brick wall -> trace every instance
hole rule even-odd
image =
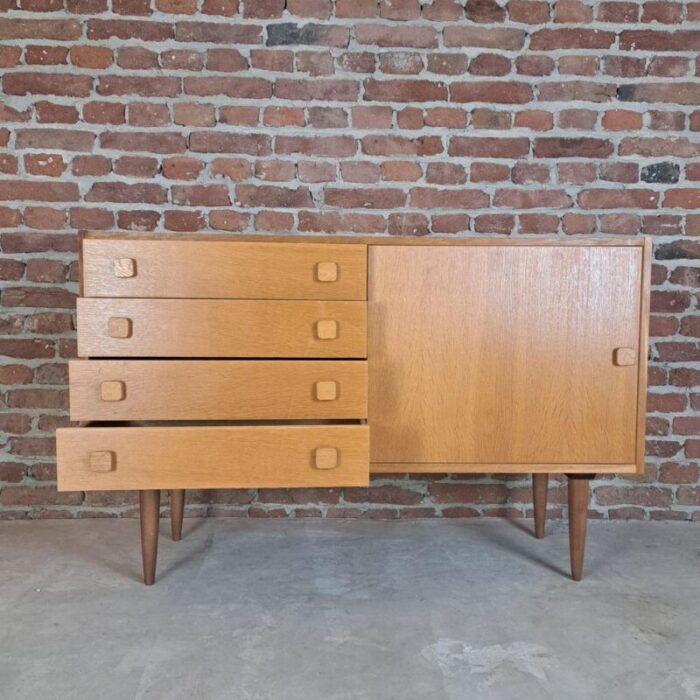
[[[66,359],[74,356],[75,232],[81,229],[148,231],[216,231],[508,236],[652,234],[655,240],[647,473],[641,478],[597,480],[592,507],[598,517],[700,520],[700,292],[700,1],[597,2],[525,0],[256,0],[0,0],[0,280],[0,518],[80,517],[133,514],[135,501],[129,493],[56,493],[53,430],[67,423]],[[190,493],[191,512],[259,516],[399,517],[500,515],[529,513],[529,480],[488,476],[412,478],[376,479],[370,489]],[[551,495],[553,517],[561,516],[566,490],[555,482]]]

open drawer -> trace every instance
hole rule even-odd
[[[367,486],[369,479],[369,427],[361,424],[343,425],[230,425],[127,427],[95,427],[61,428],[57,432],[58,490],[87,490],[298,487]]]

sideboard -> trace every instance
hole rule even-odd
[[[79,426],[57,430],[58,485],[61,490],[139,490],[144,583],[155,582],[160,490],[170,490],[173,538],[181,537],[185,489],[367,486],[370,473],[532,473],[535,534],[543,537],[549,473],[567,474],[572,578],[582,577],[590,478],[597,474],[632,474],[644,471],[646,370],[651,244],[647,238],[429,238],[407,237],[142,235],[87,233],[80,241],[80,296],[77,302],[78,357],[70,363],[70,416]]]

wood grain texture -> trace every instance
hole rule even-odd
[[[545,530],[547,502],[549,474],[545,473],[536,473],[532,475],[533,505],[535,528],[535,534],[536,538],[540,539],[544,538]]]
[[[71,419],[76,421],[141,420],[239,420],[358,419],[367,418],[367,362],[362,360],[337,361],[277,360],[74,360],[69,363],[70,411]],[[123,395],[120,401],[104,400],[100,392],[107,382],[123,385]]]
[[[576,475],[568,475],[568,507],[571,574],[574,581],[580,581],[583,575],[588,509],[590,498],[590,481],[594,478],[594,474],[580,474]]]
[[[535,235],[504,238],[445,235],[417,236],[372,235],[318,234],[311,235],[258,233],[254,234],[221,234],[161,232],[117,232],[89,231],[84,233],[84,240],[139,240],[216,242],[229,241],[265,244],[276,243],[339,245],[407,246],[496,247],[506,246],[511,247],[642,247],[650,237],[640,236],[626,236],[604,237],[591,236],[579,237],[560,237]]]
[[[530,465],[634,465],[637,434],[638,366],[617,367],[613,363],[613,349],[621,346],[638,349],[642,290],[642,247],[517,247],[500,245],[457,248],[370,247],[369,255],[369,423],[372,427],[371,463],[413,464],[408,471],[421,471],[421,463],[510,464],[510,471],[538,471]]]
[[[312,426],[289,425],[283,426],[111,427],[63,428],[57,430],[58,490],[182,489],[187,488],[246,488],[364,486],[368,484],[369,428],[365,425],[334,425]],[[108,450],[115,453],[115,469],[105,473],[93,473],[88,465],[90,452]],[[337,450],[337,467],[315,467],[316,450],[320,448]]]
[[[143,577],[144,585],[152,585],[155,581],[158,548],[160,496],[160,490],[144,490],[139,492],[141,541],[142,549]]]
[[[83,239],[82,271],[85,297],[122,297],[268,299],[366,300],[366,247],[362,245],[335,245],[331,244],[242,242],[238,240],[141,240],[125,235],[118,239]],[[128,274],[126,259],[132,261],[132,274]]]
[[[366,357],[366,303],[350,301],[292,301],[172,299],[108,299],[82,298],[77,300],[78,356],[85,357],[307,357],[313,358]],[[108,334],[109,318],[129,318],[131,331],[128,338],[113,338]],[[318,322],[332,320],[338,325],[335,338],[323,339],[317,337],[316,326]]]

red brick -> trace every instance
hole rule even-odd
[[[171,197],[174,204],[189,206],[224,206],[231,205],[228,188],[226,185],[215,185],[176,185],[171,188]]]
[[[681,20],[683,7],[680,2],[672,2],[668,0],[657,0],[643,3],[641,21],[644,22],[657,22],[667,24],[672,24],[677,23]]]
[[[451,185],[458,184],[464,184],[467,179],[467,174],[465,169],[462,165],[454,163],[429,163],[426,170],[426,182],[433,184],[442,184]]]
[[[303,161],[298,164],[297,169],[298,177],[301,182],[333,182],[336,178],[336,168],[334,163],[311,161]],[[344,169],[345,165],[363,165],[358,163],[351,163],[343,162],[340,167],[343,168],[343,178],[347,180]]]
[[[66,212],[62,210],[45,207],[25,207],[24,214],[24,222],[27,227],[35,229],[52,230],[58,230],[65,227],[66,219]]]
[[[126,106],[120,103],[104,102],[90,102],[83,105],[83,117],[85,121],[90,123],[111,124],[121,124],[125,123]]]
[[[196,0],[156,0],[156,6],[159,11],[172,14],[186,14],[190,15],[195,13],[197,4]]]
[[[603,139],[587,137],[579,138],[552,138],[547,137],[536,139],[534,145],[534,153],[536,157],[549,158],[572,157],[581,157],[596,158],[607,157],[613,153],[613,146],[611,142]]]
[[[463,103],[470,102],[488,102],[504,104],[517,104],[530,102],[533,97],[532,89],[527,83],[509,82],[471,81],[473,82],[455,82],[450,85],[450,101]]]
[[[312,17],[320,19],[328,19],[332,11],[331,0],[287,0],[287,10],[290,14],[302,17]]]
[[[199,211],[192,211],[172,210],[164,212],[164,225],[167,230],[183,232],[197,231],[205,227],[205,218],[203,213]]]
[[[215,117],[215,111],[213,105],[193,103],[175,103],[173,106],[173,120],[175,124],[190,126],[214,126],[216,122]]]
[[[508,165],[489,162],[475,162],[471,164],[470,173],[472,182],[500,182],[508,180],[510,175],[510,169]]]
[[[534,190],[504,190],[498,189],[493,197],[493,205],[497,207],[506,207],[519,209],[526,208],[566,208],[571,206],[571,200],[564,190],[546,190],[542,189]]]
[[[137,95],[152,97],[176,97],[180,91],[180,78],[170,77],[112,76],[103,75],[98,79],[97,93],[104,96],[114,96]],[[193,79],[185,78],[185,82]]]
[[[232,49],[217,48],[208,50],[206,54],[206,65],[208,70],[224,72],[235,72],[244,71],[249,67],[246,59],[239,51]]]
[[[77,184],[70,182],[41,181],[36,180],[0,180],[0,200],[12,201],[17,200],[46,201],[56,202],[61,201],[78,201],[80,196]]]
[[[473,209],[486,207],[488,203],[488,196],[480,190],[456,189],[437,189],[421,187],[415,187],[410,190],[410,205],[415,208]]]
[[[326,205],[345,208],[369,208],[392,209],[403,206],[407,200],[404,192],[398,189],[373,188],[361,189],[344,189],[332,187],[327,187],[324,193],[324,201]]]
[[[86,75],[77,75],[49,73],[11,72],[4,75],[2,79],[3,91],[9,95],[46,94],[74,97],[88,97],[93,85],[93,77]]]
[[[336,17],[341,18],[372,18],[377,15],[378,5],[377,0],[336,0]]]
[[[542,50],[567,49],[610,49],[615,39],[615,32],[592,29],[556,28],[558,29],[542,29],[535,32],[532,36],[530,42],[530,49],[534,51]]]
[[[438,37],[435,28],[424,26],[417,26],[411,27],[358,24],[355,28],[356,41],[360,44],[376,45],[383,47],[404,47],[427,48],[436,48],[438,44]]]
[[[467,157],[515,158],[526,156],[529,152],[530,141],[526,138],[467,137],[451,137],[448,152],[450,156]]]
[[[700,189],[683,188],[679,189],[667,190],[665,194],[663,206],[671,208],[695,209],[700,208]]]
[[[214,210],[209,213],[209,226],[214,229],[229,231],[240,231],[245,229],[248,224],[249,215],[246,213],[227,210]],[[291,228],[291,223],[286,228],[287,230]]]
[[[550,18],[550,9],[549,2],[528,0],[510,0],[507,5],[508,13],[512,21],[530,24],[540,24],[547,23]]]
[[[381,179],[385,181],[416,181],[421,177],[422,173],[421,167],[418,163],[407,161],[383,161],[380,166],[381,174]]]
[[[106,47],[90,46],[81,46],[77,45],[70,48],[70,59],[72,64],[81,68],[104,69],[111,65],[113,58],[112,50]]]
[[[154,183],[147,183],[129,184],[121,182],[95,182],[85,197],[85,201],[90,202],[144,203],[161,204],[167,201],[165,190],[162,186]]]
[[[185,151],[185,143],[184,138],[181,134],[164,132],[103,132],[100,136],[101,148],[126,151],[140,151],[165,154],[176,153],[181,153]],[[191,135],[192,139],[200,133]]]
[[[114,224],[114,216],[113,212],[105,209],[76,207],[70,210],[70,221],[71,227],[78,229],[97,229],[102,230],[112,228]]]
[[[425,136],[413,139],[400,136],[379,136],[366,136],[362,138],[362,152],[371,155],[403,155],[432,156],[443,152],[443,146],[441,138],[437,136]]]
[[[553,129],[553,115],[549,112],[541,110],[526,110],[515,114],[514,127],[521,127],[530,129],[534,131],[547,131]]]
[[[87,25],[87,38],[91,41],[97,41],[114,38],[119,39],[149,41],[165,41],[173,37],[173,26],[166,22],[154,22],[132,19],[89,19]]]
[[[15,339],[5,338],[0,340],[0,353],[9,357],[28,359],[53,357],[55,352],[53,341],[45,339]]]
[[[544,55],[522,55],[517,57],[515,63],[517,72],[524,75],[539,76],[543,76],[551,74],[555,68],[555,62],[551,57]]]
[[[432,232],[438,234],[455,234],[464,233],[469,231],[469,218],[466,214],[457,213],[455,214],[449,214],[433,215],[431,219],[431,224]]]
[[[265,108],[263,114],[263,124],[267,126],[304,126],[305,122],[305,115],[303,109],[298,107],[291,107],[271,106]]]
[[[219,121],[222,123],[243,126],[254,126],[258,124],[259,116],[259,111],[258,107],[248,106],[228,106],[219,108]]]
[[[568,234],[589,234],[595,232],[595,217],[580,214],[566,213],[562,219],[564,232]]]
[[[666,31],[642,30],[625,30],[620,35],[619,45],[621,50],[644,51],[700,51],[700,31],[691,30],[670,32]]]
[[[117,64],[121,67],[127,69],[140,70],[157,69],[159,65],[159,57],[157,52],[148,49],[144,47],[133,46],[119,48],[117,56]]]
[[[25,62],[30,65],[58,65],[67,63],[68,47],[56,46],[34,45],[28,45],[25,49]]]
[[[196,179],[202,171],[204,164],[196,159],[185,157],[164,158],[162,165],[163,176],[169,179],[184,180],[189,180]],[[212,166],[212,174],[217,175]]]
[[[127,108],[127,122],[133,126],[165,126],[169,124],[170,120],[170,114],[167,104],[133,102],[129,104]]]
[[[423,67],[423,63],[421,55],[416,53],[402,52],[387,52],[379,55],[379,60],[380,70],[385,73],[392,74],[416,74],[420,73]]]
[[[102,176],[110,173],[112,169],[112,163],[110,159],[103,156],[89,155],[91,156],[77,156],[73,158],[72,165],[72,173],[77,176]]]
[[[160,217],[159,212],[139,210],[118,211],[117,218],[117,225],[119,229],[141,231],[153,231],[158,224]]]
[[[277,136],[275,140],[275,152],[281,154],[301,153],[307,155],[336,156],[351,156],[356,153],[357,145],[353,137],[349,136],[334,136],[316,137],[294,136]]]
[[[11,19],[5,18],[0,18],[0,39],[51,39],[63,41],[78,39],[81,35],[81,26],[79,21],[72,20]]]
[[[518,218],[519,222],[519,229],[522,234],[556,234],[559,226],[559,219],[557,215],[537,214],[520,214]]]
[[[299,187],[295,189],[266,185],[261,186],[251,185],[237,185],[236,190],[235,205],[240,206],[255,206],[291,208],[310,206],[312,201],[308,187]]]
[[[252,174],[251,164],[247,161],[242,159],[227,159],[217,158],[212,162],[211,169],[212,176],[220,176],[228,178],[235,181],[241,181],[250,178]]]
[[[479,54],[472,59],[469,64],[469,73],[474,75],[491,76],[500,76],[507,75],[511,70],[511,60],[508,58],[499,54]]]
[[[281,99],[304,100],[345,101],[355,101],[359,93],[359,84],[351,80],[328,79],[301,80],[280,78],[275,83],[275,96]]]
[[[182,50],[169,50],[159,54],[159,62],[162,68],[168,69],[183,70],[200,71],[204,67],[205,59],[204,54],[196,51]]]
[[[597,8],[597,19],[602,22],[623,23],[636,23],[639,19],[639,5],[634,2],[622,2],[616,1],[614,2],[601,2]]]
[[[250,55],[252,67],[257,69],[275,72],[293,72],[294,68],[294,55],[292,51],[284,50],[251,49]]]
[[[175,24],[175,37],[177,41],[184,41],[221,43],[234,46],[238,44],[261,44],[261,26],[231,23],[184,21]],[[169,29],[171,25],[166,25]]]

